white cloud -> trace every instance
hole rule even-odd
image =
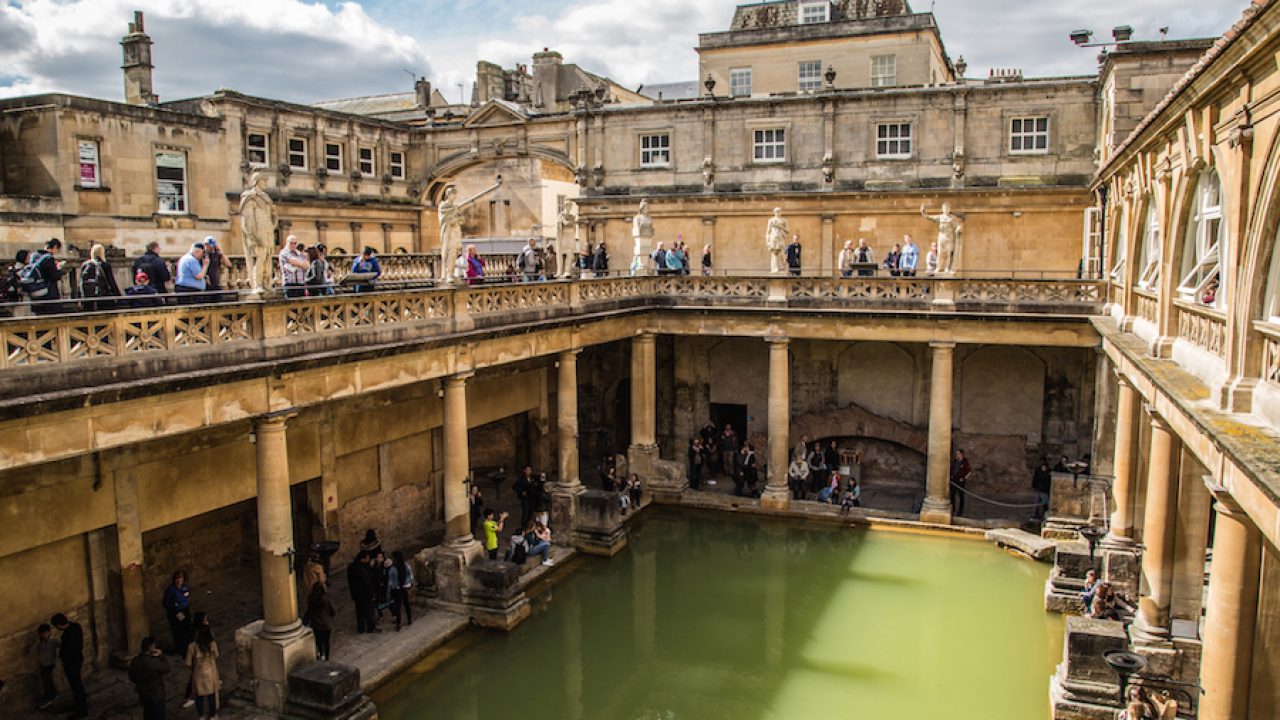
[[[332,9],[321,3],[296,0],[33,0],[20,5],[0,4],[0,67],[9,80],[0,79],[0,97],[55,90],[108,98],[119,98],[122,92],[119,38],[124,34],[136,8],[145,12],[146,31],[154,40],[155,87],[162,100],[206,94],[222,86],[253,94],[298,101],[410,89],[412,83],[401,68],[425,75],[430,70],[426,54],[416,39],[373,20],[357,2],[345,2]]]

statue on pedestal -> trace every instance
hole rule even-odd
[[[770,254],[770,273],[777,275],[786,274],[787,270],[784,254],[785,248],[790,236],[790,231],[787,222],[782,216],[781,208],[774,208],[773,215],[768,222],[765,239],[767,249]]]
[[[250,178],[249,186],[242,192],[239,206],[240,220],[251,294],[259,296],[272,288],[273,255],[277,218],[273,201],[265,190],[265,177],[256,171]]]
[[[445,190],[443,198],[437,207],[440,239],[440,274],[439,283],[446,286],[453,283],[456,256],[461,252],[461,231],[462,211],[482,197],[500,187],[502,183],[502,177],[498,175],[494,184],[461,203],[456,201],[456,187],[450,184]]]
[[[580,243],[577,231],[577,215],[574,211],[576,206],[572,200],[566,199],[557,219],[557,246],[561,251],[561,257],[559,278],[576,278],[579,273],[578,258],[580,254]]]
[[[928,215],[925,206],[921,206],[920,211],[922,216],[938,224],[937,244],[938,254],[938,274],[954,274],[960,271],[960,245],[962,237],[962,224],[960,218],[950,213],[949,204],[943,203],[940,215]]]
[[[642,199],[637,212],[632,221],[633,253],[630,269],[632,275],[638,274],[646,268],[649,259],[650,245],[654,235],[654,230],[651,216],[649,214],[649,205],[647,199]]]

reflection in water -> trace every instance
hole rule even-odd
[[[1047,680],[1061,647],[1061,620],[1043,613],[1040,598],[1048,567],[1013,558],[981,542],[841,528],[802,528],[756,518],[656,514],[631,534],[628,548],[612,560],[585,560],[577,571],[535,602],[535,615],[510,634],[475,632],[469,647],[412,683],[394,683],[376,697],[383,720],[505,720],[513,716],[526,720],[785,720],[816,717],[987,720],[1042,720],[1047,717]]]

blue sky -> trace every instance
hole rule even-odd
[[[510,67],[545,46],[558,50],[569,60],[632,87],[640,84],[697,78],[696,33],[727,29],[736,2],[727,0],[349,0],[0,0],[0,97],[58,91],[118,100],[122,93],[119,40],[136,8],[146,12],[147,30],[155,42],[156,88],[163,101],[199,95],[226,87],[253,94],[303,102],[331,98],[409,90],[412,84],[406,71],[427,75],[450,99],[469,95],[476,60],[485,59]],[[1096,50],[1075,48],[1065,37],[1070,30],[1089,27],[1105,38],[1113,25],[1132,24],[1138,38],[1156,38],[1160,27],[1168,26],[1170,38],[1218,35],[1239,17],[1249,0],[937,0],[933,5],[950,55],[965,55],[971,77],[985,76],[991,67],[1019,67],[1028,75],[1089,74],[1096,69]],[[914,10],[929,11],[928,2],[915,0]]]

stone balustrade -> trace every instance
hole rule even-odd
[[[1182,301],[1174,301],[1175,323],[1177,336],[1218,357],[1224,357],[1225,317],[1220,311]]]
[[[1260,376],[1263,380],[1280,386],[1280,326],[1269,323],[1256,323],[1255,328],[1262,337],[1262,360]]]
[[[1134,289],[1133,293],[1135,306],[1134,314],[1138,317],[1152,324],[1156,324],[1157,311],[1159,304],[1158,296],[1153,292],[1142,291]]]
[[[143,358],[150,354],[255,346],[286,338],[414,326],[415,338],[527,321],[532,318],[555,319],[622,307],[715,306],[791,307],[825,311],[893,309],[935,314],[960,311],[1006,315],[1010,312],[1080,316],[1101,311],[1102,282],[1067,280],[1020,281],[925,278],[855,278],[847,279],[768,277],[638,276],[532,283],[390,290],[309,298],[178,306],[0,319],[0,368],[15,369],[90,361],[103,358]]]

